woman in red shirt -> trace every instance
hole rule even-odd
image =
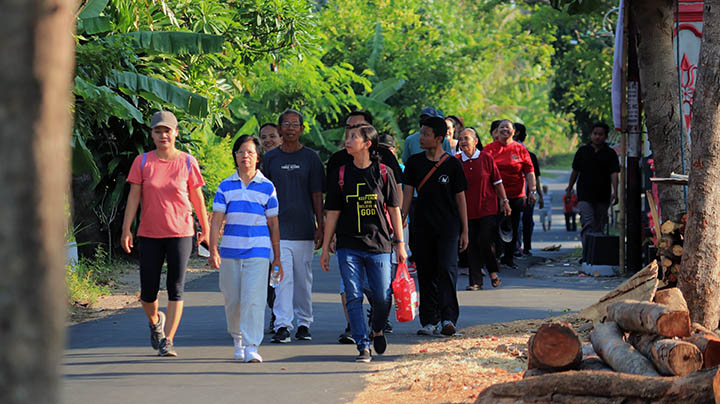
[[[151,344],[160,356],[178,356],[172,343],[183,312],[183,302],[182,298],[186,268],[192,248],[192,239],[195,232],[192,214],[194,208],[200,222],[202,230],[196,243],[207,242],[209,233],[208,218],[201,187],[205,184],[196,158],[175,148],[175,143],[178,133],[176,116],[169,111],[158,111],[151,118],[152,137],[156,150],[137,156],[132,165],[127,180],[131,185],[126,206],[122,229],[121,246],[128,254],[134,246],[131,226],[141,202],[142,206],[140,222],[137,232],[139,249],[141,288],[140,302],[149,320]],[[167,259],[167,283],[168,297],[167,316],[159,310],[157,297],[163,264]]]
[[[466,290],[479,290],[482,285],[482,271],[483,264],[487,268],[493,288],[499,286],[501,282],[497,274],[498,270],[498,265],[495,253],[495,242],[497,230],[498,196],[502,199],[501,208],[504,215],[511,215],[511,209],[505,191],[500,173],[492,157],[482,149],[477,132],[474,128],[468,127],[461,132],[459,138],[459,145],[461,152],[456,156],[462,163],[463,170],[468,183],[466,194],[469,230],[469,285]]]
[[[524,145],[513,140],[514,128],[510,120],[505,119],[499,123],[497,140],[487,145],[483,150],[493,157],[502,178],[511,210],[511,219],[513,231],[513,238],[511,242],[504,245],[504,255],[500,262],[512,268],[517,268],[513,261],[513,255],[518,236],[518,229],[521,213],[529,199],[532,204],[537,198],[536,182],[533,165],[529,154]],[[527,180],[529,195],[525,194]]]

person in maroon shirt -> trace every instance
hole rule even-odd
[[[534,168],[527,149],[520,143],[513,139],[514,129],[512,122],[506,119],[499,124],[497,140],[487,145],[483,150],[492,156],[500,172],[510,205],[512,211],[511,216],[513,238],[511,242],[504,245],[504,255],[500,263],[512,268],[516,268],[512,258],[518,239],[518,230],[520,219],[520,214],[527,203],[534,203],[537,198],[537,193]],[[526,180],[529,196],[525,194]]]
[[[498,276],[498,265],[495,253],[495,242],[497,230],[498,195],[501,199],[501,210],[504,215],[511,215],[509,200],[506,196],[500,173],[492,157],[487,153],[482,151],[482,146],[475,128],[468,127],[461,132],[459,138],[459,147],[462,152],[455,156],[460,160],[468,183],[466,194],[469,234],[469,285],[466,290],[479,290],[482,285],[482,270],[483,264],[487,268],[493,288],[499,286],[501,282]]]

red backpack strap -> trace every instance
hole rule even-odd
[[[388,171],[387,170],[387,166],[381,163],[379,164],[380,168],[380,172],[383,180],[383,184],[387,183],[387,175]]]
[[[345,165],[342,165],[339,169],[338,185],[339,185],[341,192],[343,192],[344,179],[345,171]]]

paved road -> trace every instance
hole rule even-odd
[[[372,365],[354,363],[355,346],[340,345],[335,341],[345,323],[337,292],[340,280],[336,265],[329,274],[322,273],[316,260],[314,267],[315,282],[313,288],[315,322],[311,328],[314,341],[280,345],[270,344],[268,335],[259,350],[265,361],[262,365],[232,362],[232,340],[226,332],[222,296],[219,291],[217,272],[187,284],[185,314],[175,341],[179,358],[158,358],[149,345],[146,320],[140,308],[119,315],[70,327],[62,369],[62,398],[65,403],[126,403],[130,402],[215,403],[263,403],[268,402],[293,403],[345,403],[363,388],[363,377],[372,371]],[[617,284],[617,280],[599,281],[593,278],[562,277],[563,264],[547,261],[546,265],[534,267],[527,272],[520,270],[502,272],[502,288],[470,292],[464,291],[468,278],[461,276],[458,285],[461,314],[458,327],[502,321],[544,317],[567,310],[577,310],[592,303]],[[537,219],[534,247],[536,251],[551,244],[562,244],[562,250],[554,253],[536,252],[536,256],[555,258],[579,246],[574,234],[565,232],[560,197],[554,200],[554,226],[551,232],[544,233]],[[395,324],[395,332],[389,336],[389,347],[385,356],[373,360],[394,360],[421,337],[414,335],[419,326],[418,320],[407,324]],[[558,196],[567,181],[567,172],[557,172],[554,178],[544,178]]]

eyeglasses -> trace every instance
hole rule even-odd
[[[303,125],[302,124],[295,122],[286,122],[288,121],[280,123],[282,124],[280,125],[285,128],[291,127],[294,128],[299,128]]]
[[[256,151],[248,150],[238,150],[233,153],[236,155],[247,155],[251,156],[257,154],[257,152]]]

